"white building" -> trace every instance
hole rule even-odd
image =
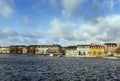
[[[28,50],[25,46],[24,48],[23,46],[22,51],[23,54],[27,54],[28,52]]]
[[[77,50],[79,54],[79,56],[89,56],[90,52],[90,45],[78,45],[77,48]]]
[[[37,48],[36,46],[35,53],[38,54],[42,54],[40,55],[46,54],[50,54],[51,51],[49,47],[38,46]]]
[[[8,47],[2,47],[2,53],[5,54],[10,54],[10,48]]]
[[[69,46],[65,48],[65,56],[68,57],[78,57],[79,55],[78,54],[77,47],[75,46]]]

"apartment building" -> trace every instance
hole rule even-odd
[[[105,56],[105,49],[103,45],[91,45],[90,48],[90,56],[93,57],[101,57]]]
[[[78,51],[77,50],[77,46],[68,46],[67,48],[66,46],[65,52],[65,56],[68,57],[78,57],[79,55]]]
[[[17,54],[18,52],[17,53],[18,49],[17,51],[17,45],[13,45],[11,46],[10,47],[10,54]]]
[[[29,45],[28,48],[28,54],[35,54],[35,50],[37,46],[38,45]]]
[[[105,50],[106,56],[113,55],[116,53],[116,49],[120,46],[116,43],[105,43],[104,46],[105,46]]]
[[[90,54],[90,45],[77,45],[77,50],[80,56],[89,56]]]
[[[1,47],[1,53],[4,54],[10,54],[10,48],[8,47]]]
[[[51,48],[51,54],[53,54],[53,56],[62,56],[63,55],[62,52],[62,46],[57,44],[53,44]]]
[[[53,46],[49,45],[37,45],[35,49],[35,54],[45,55],[49,55],[51,52],[51,47]]]

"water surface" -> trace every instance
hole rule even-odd
[[[59,57],[61,58],[55,57],[50,57],[36,56],[18,55],[10,55],[4,54],[6,55],[1,54],[0,57],[0,81],[120,81],[120,60],[114,60],[102,59],[84,58],[71,58]]]

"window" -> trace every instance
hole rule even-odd
[[[81,55],[81,52],[79,50],[79,55]]]

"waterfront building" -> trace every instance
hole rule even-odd
[[[116,53],[116,49],[120,46],[116,43],[105,43],[104,46],[105,46],[105,50],[106,56],[112,56]]]
[[[35,50],[35,54],[46,55],[50,55],[51,51],[51,47],[53,46],[50,45],[40,45],[36,46]]]
[[[56,45],[54,44],[52,45],[37,45],[35,49],[35,54],[45,55],[49,55],[58,56],[62,55],[62,47],[60,45]]]
[[[90,56],[93,57],[104,57],[105,55],[105,50],[104,46],[100,45],[91,45],[90,48]]]
[[[0,54],[2,54],[2,47],[0,45]]]
[[[23,54],[23,51],[26,52],[22,49],[26,47],[25,45],[24,45],[17,45],[17,54]]]
[[[28,47],[26,46],[25,45],[22,49],[22,53],[24,54],[28,54]]]
[[[8,47],[1,47],[1,51],[2,49],[1,53],[4,54],[10,54],[10,48]]]
[[[17,46],[16,45],[12,45],[11,47],[10,45],[10,54],[17,54],[18,53],[17,50]]]
[[[38,45],[29,45],[28,48],[28,54],[35,54],[35,50],[37,46]]]
[[[89,56],[90,52],[90,45],[77,45],[77,50],[80,56]]]
[[[62,52],[62,46],[57,44],[53,44],[51,48],[51,54],[53,54],[53,56],[62,56],[63,55]]]
[[[64,56],[62,55],[69,57],[90,57],[88,56],[95,57],[111,56],[120,56],[120,44],[114,43],[106,43],[103,45],[97,45],[93,44],[89,45],[81,45],[73,46],[63,47],[59,45],[55,44],[51,45],[31,45],[27,46],[23,45],[13,45],[9,47],[1,47],[0,45],[0,53],[6,54],[10,53],[11,54],[38,54],[42,55],[57,56]]]
[[[78,51],[77,50],[77,46],[68,46],[67,48],[66,46],[65,52],[65,56],[68,57],[78,57],[79,55]]]
[[[65,56],[65,53],[66,47],[62,47],[62,55]]]

